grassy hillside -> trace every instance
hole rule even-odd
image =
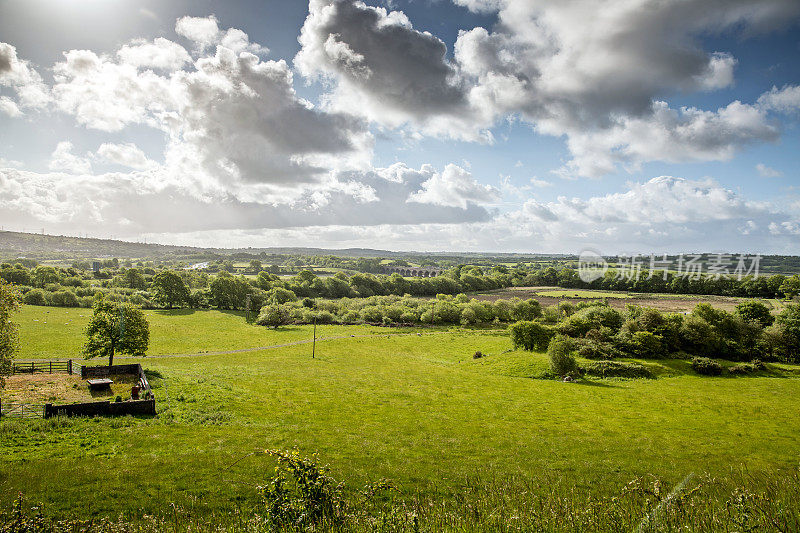
[[[616,495],[634,477],[651,474],[673,485],[689,474],[711,474],[726,488],[732,471],[771,476],[796,469],[800,443],[796,420],[800,380],[791,377],[706,378],[694,375],[688,367],[665,362],[665,371],[655,380],[596,380],[575,384],[525,377],[540,375],[548,366],[544,355],[510,351],[510,341],[503,332],[454,331],[423,335],[395,335],[383,328],[324,327],[322,335],[382,333],[372,337],[349,337],[320,343],[314,360],[307,344],[261,351],[187,357],[154,357],[140,360],[151,373],[160,413],[157,419],[99,419],[32,422],[0,421],[0,504],[7,505],[19,490],[51,512],[85,516],[167,512],[170,501],[201,514],[255,504],[255,486],[264,482],[272,465],[264,456],[245,456],[263,448],[298,448],[305,453],[319,452],[321,461],[332,464],[332,473],[355,488],[382,477],[394,480],[405,498],[418,493],[454,497],[468,484],[481,481],[522,479],[531,492],[543,495],[557,485],[563,490],[598,495]],[[292,328],[275,332],[247,325],[240,316],[211,311],[166,316],[150,313],[154,353],[193,353],[272,344],[307,337],[308,329]],[[50,355],[77,348],[81,311],[26,307],[21,325],[27,355]],[[473,360],[476,349],[489,356]]]

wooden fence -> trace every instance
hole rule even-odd
[[[13,418],[25,418],[29,419],[36,418],[44,418],[45,409],[43,404],[31,404],[11,402],[4,402],[0,398],[0,418],[6,417]]]
[[[50,361],[12,362],[11,370],[11,374],[34,373],[57,373],[80,374],[81,370],[81,365],[73,363],[73,359],[62,361]]]

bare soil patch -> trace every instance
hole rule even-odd
[[[632,305],[655,308],[661,311],[670,312],[690,312],[698,303],[707,303],[724,310],[731,311],[740,303],[748,300],[748,298],[729,297],[709,295],[681,295],[640,293],[628,292],[629,298],[619,298],[609,297],[607,301],[612,308],[624,308],[628,305]],[[553,297],[541,296],[536,293],[546,290],[556,289],[556,287],[513,287],[473,294],[474,298],[485,301],[495,301],[499,299],[510,299],[515,297],[523,299],[532,298],[539,301],[543,307],[554,305],[566,301],[575,304],[588,301],[595,301],[600,298],[562,297]],[[621,291],[607,291],[611,294],[619,294]],[[604,291],[592,291],[600,294]],[[772,306],[768,300],[764,302]]]
[[[90,391],[86,381],[79,376],[60,373],[49,374],[43,373],[34,374],[16,374],[5,378],[6,384],[4,389],[0,389],[0,396],[3,402],[40,404],[49,403],[75,403],[117,398],[118,394],[124,400],[130,397],[130,389],[138,380],[137,376],[119,375],[111,377],[114,382],[109,390],[101,391]]]

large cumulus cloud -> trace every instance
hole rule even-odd
[[[358,0],[313,0],[300,39],[302,48],[294,63],[306,77],[322,76],[330,81],[329,107],[356,113],[389,127],[411,127],[427,134],[473,140],[493,140],[487,129],[505,117],[520,117],[540,133],[566,137],[573,158],[560,173],[595,177],[612,171],[621,163],[632,169],[647,161],[722,160],[751,143],[775,140],[780,130],[771,115],[796,109],[795,97],[770,106],[757,102],[735,102],[719,110],[673,109],[663,102],[672,95],[721,89],[733,85],[736,59],[724,50],[704,50],[701,37],[722,32],[759,32],[792,22],[800,15],[800,4],[792,0],[631,0],[623,1],[567,0],[556,2],[541,0],[454,0],[473,11],[497,11],[498,23],[491,29],[478,27],[460,32],[450,60],[443,42],[428,33],[416,31],[403,13],[366,5]],[[639,141],[643,132],[653,132],[656,139],[646,150]]]

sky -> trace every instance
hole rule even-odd
[[[0,228],[11,230],[213,247],[301,246],[422,251],[577,253],[589,249],[605,254],[714,252],[800,254],[800,3],[796,0],[329,0],[0,0]]]

